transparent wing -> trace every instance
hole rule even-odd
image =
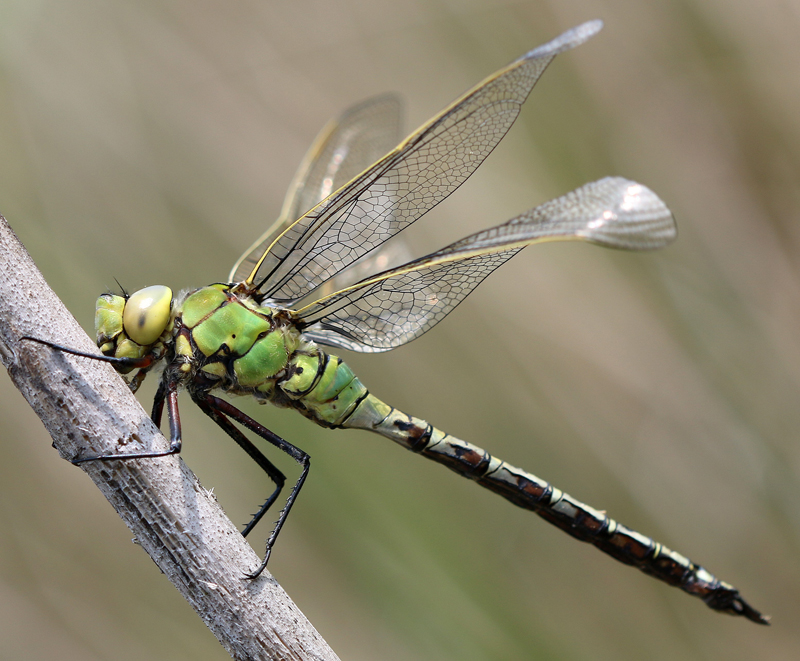
[[[329,122],[322,130],[305,156],[288,190],[279,219],[239,258],[230,273],[229,282],[240,282],[246,279],[269,246],[291,223],[371,165],[395,146],[400,139],[402,106],[398,96],[391,94],[385,94],[362,102],[349,108],[339,117]]]
[[[569,30],[552,41],[535,49],[482,82],[428,122],[367,170],[289,226],[270,246],[255,269],[246,280],[268,298],[289,306],[315,289],[322,283],[406,227],[449,195],[474,171],[504,136],[518,115],[520,107],[547,66],[557,54],[579,45],[598,32],[602,25],[601,21],[593,21]]]
[[[420,336],[444,318],[489,274],[527,245],[548,240],[584,240],[607,247],[630,250],[649,250],[663,247],[676,237],[676,228],[672,214],[663,202],[648,188],[627,179],[608,177],[585,185],[563,196],[539,206],[498,226],[472,235],[427,256],[369,278],[300,309],[295,314],[304,335],[322,344],[363,352],[381,352],[400,346]]]
[[[407,243],[400,237],[396,237],[361,258],[348,267],[341,271],[318,287],[310,298],[320,299],[340,290],[346,288],[367,277],[410,261],[414,257]],[[304,305],[301,300],[298,305]]]

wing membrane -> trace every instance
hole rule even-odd
[[[371,165],[397,144],[401,137],[401,102],[395,94],[385,94],[365,101],[349,108],[339,117],[329,122],[319,134],[300,165],[287,193],[279,219],[238,260],[230,273],[229,282],[240,282],[246,279],[269,246],[284,232],[291,223]]]
[[[296,314],[305,335],[322,344],[363,352],[381,352],[400,346],[420,336],[444,318],[489,274],[527,245],[548,240],[582,240],[608,247],[630,250],[649,250],[663,247],[676,237],[676,228],[672,214],[663,202],[648,188],[627,179],[610,177],[593,182],[520,215],[503,224],[472,235],[427,256],[369,278],[300,309]]]
[[[311,292],[326,280],[402,230],[453,192],[480,164],[504,136],[518,115],[520,107],[547,66],[557,54],[583,43],[601,28],[601,21],[593,21],[569,30],[550,42],[535,49],[482,82],[432,119],[371,167],[288,227],[272,244],[247,280],[271,300],[289,305]]]

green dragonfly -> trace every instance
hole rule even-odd
[[[478,232],[424,257],[386,269],[387,252],[375,250],[451,194],[478,167],[509,130],[537,80],[556,55],[581,44],[601,30],[600,20],[579,25],[514,61],[463,95],[398,144],[400,106],[395,96],[382,96],[354,107],[323,130],[295,176],[279,219],[236,263],[227,281],[174,296],[168,287],[152,286],[130,295],[105,294],[98,299],[96,314],[97,342],[104,356],[93,356],[38,340],[60,350],[111,362],[125,377],[134,392],[155,365],[164,364],[151,415],[158,426],[166,403],[170,422],[169,450],[80,457],[72,463],[152,458],[176,454],[182,449],[177,393],[185,388],[194,402],[256,461],[276,486],[242,533],[246,536],[278,498],[286,478],[233,422],[290,455],[303,468],[268,539],[263,562],[247,576],[255,579],[266,567],[276,539],[309,472],[309,456],[215,394],[253,395],[259,402],[294,409],[323,427],[364,429],[375,432],[470,479],[619,560],[702,599],[711,608],[765,624],[768,620],[748,604],[736,589],[679,554],[582,503],[544,481],[375,398],[341,359],[320,349],[320,345],[360,352],[384,352],[412,341],[441,321],[489,274],[529,244],[555,240],[581,240],[622,250],[660,249],[674,239],[677,231],[670,211],[651,190],[632,181],[612,176],[592,182],[490,229]]]

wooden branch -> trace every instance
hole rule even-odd
[[[135,535],[136,542],[141,545],[235,659],[307,659],[330,660],[338,658],[268,571],[256,580],[244,580],[244,574],[258,566],[259,559],[213,498],[178,456],[155,459],[83,464],[82,469],[89,475]],[[97,349],[46,283],[4,218],[0,215],[0,356],[15,384],[45,424],[60,455],[66,459],[93,453],[166,450],[168,443],[116,373],[106,364],[65,354],[19,338],[29,335],[88,352]],[[65,463],[64,470],[79,470]]]

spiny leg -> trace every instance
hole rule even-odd
[[[91,359],[97,361],[109,363],[115,366],[118,371],[125,369],[135,368],[139,370],[135,376],[127,383],[132,392],[136,392],[149,371],[157,361],[155,354],[150,353],[140,358],[123,358],[92,353],[81,351],[42,339],[30,336],[22,336],[20,339],[34,342],[68,354]]]
[[[151,419],[155,426],[160,429],[164,404],[167,394],[166,380],[161,380],[153,400],[153,405],[151,413]]]
[[[210,405],[204,397],[193,395],[193,399],[200,409],[218,425],[252,458],[277,486],[242,531],[242,535],[246,537],[250,531],[254,528],[278,497],[285,483],[285,477],[281,471],[271,463],[263,453],[217,409]]]
[[[102,461],[136,459],[154,458],[179,454],[182,446],[180,417],[177,400],[177,386],[173,383],[162,381],[154,399],[154,405],[151,417],[152,421],[159,427],[165,400],[167,404],[170,429],[170,445],[168,450],[159,452],[123,453],[100,455],[94,455],[71,460],[72,464],[77,465],[91,461]]]
[[[310,466],[310,458],[308,454],[278,436],[227,402],[214,396],[204,393],[193,394],[193,398],[204,411],[203,404],[212,410],[224,414],[270,443],[290,456],[302,466],[302,473],[291,491],[284,507],[280,512],[274,528],[267,541],[264,559],[256,570],[245,577],[253,579],[259,576],[266,567],[274,544],[294,502],[307,477]]]
[[[179,412],[177,402],[177,384],[171,380],[164,379],[160,383],[154,401],[154,405],[151,415],[152,420],[159,428],[165,399],[167,401],[170,423],[170,446],[168,450],[160,452],[124,453],[117,453],[101,455],[93,455],[71,460],[72,464],[77,465],[92,461],[103,461],[154,458],[178,454],[181,450],[181,429]],[[24,336],[20,339],[31,341],[65,353],[98,361],[110,363],[118,367],[123,366],[140,370],[129,385],[134,393],[153,364],[155,359],[152,354],[139,358],[120,358],[95,354],[77,350],[45,340],[29,336]]]

